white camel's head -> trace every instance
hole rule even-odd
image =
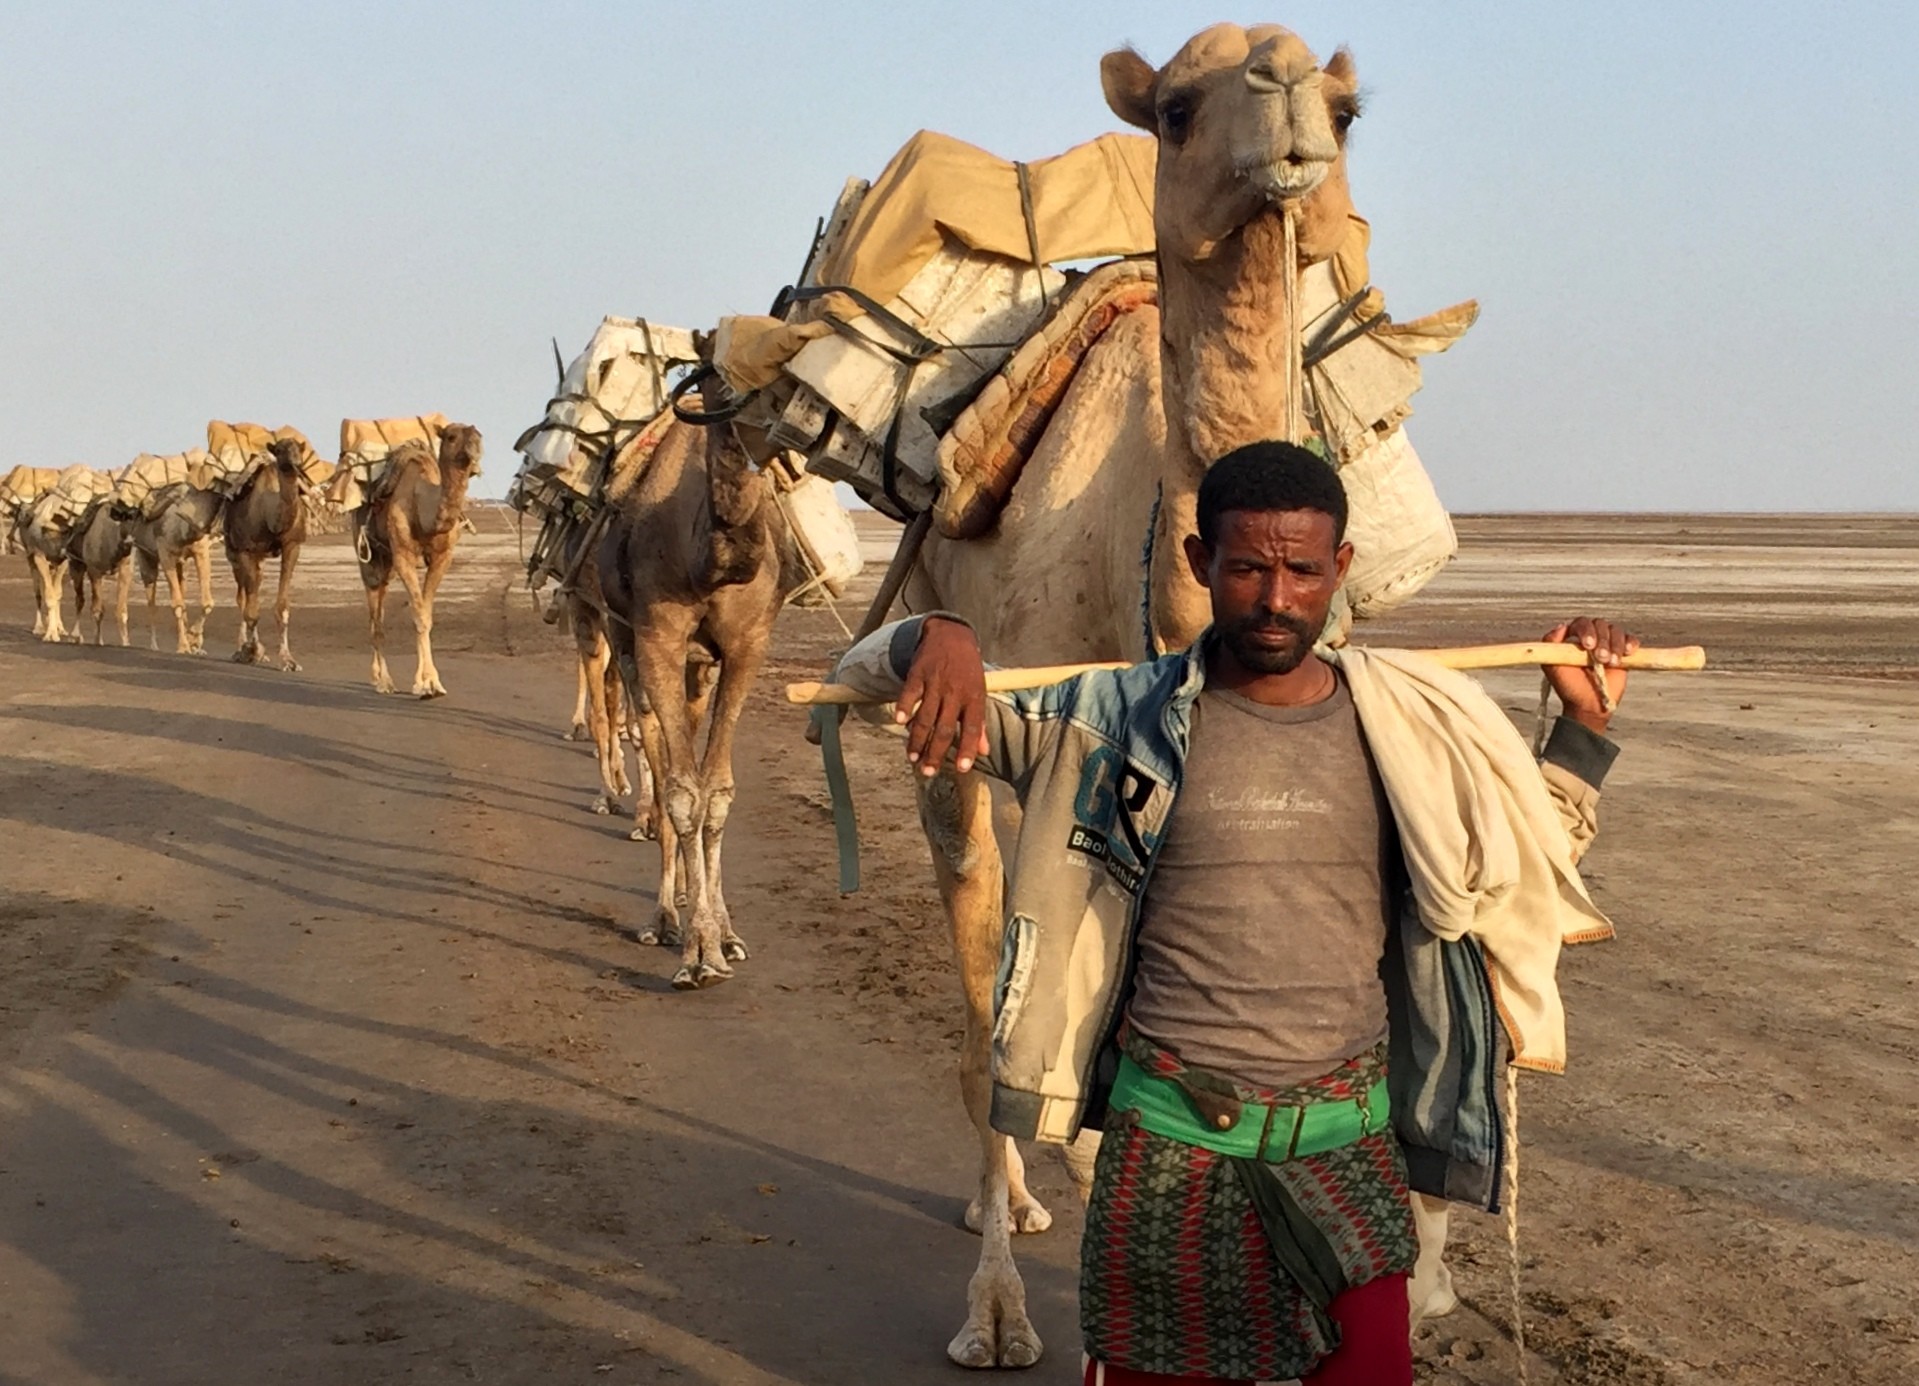
[[[1102,82],[1109,107],[1122,119],[1157,135],[1159,143],[1155,220],[1161,255],[1200,260],[1262,210],[1290,203],[1300,212],[1302,249],[1343,236],[1348,208],[1344,162],[1346,133],[1360,109],[1351,55],[1342,49],[1323,67],[1299,36],[1277,25],[1241,26],[1221,23],[1194,36],[1164,68],[1155,69],[1130,48],[1107,54],[1102,63]]]

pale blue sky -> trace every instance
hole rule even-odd
[[[490,442],[484,491],[498,495],[516,463],[509,443],[540,411],[552,382],[550,335],[570,357],[609,311],[701,326],[726,312],[759,311],[796,270],[813,226],[848,175],[871,176],[916,128],[939,128],[1009,157],[1040,158],[1115,126],[1098,93],[1099,54],[1128,41],[1159,63],[1195,30],[1220,18],[1288,23],[1324,56],[1349,43],[1371,99],[1351,156],[1356,201],[1375,226],[1374,274],[1401,318],[1477,296],[1483,319],[1454,353],[1431,362],[1411,432],[1452,508],[1919,509],[1919,100],[1912,83],[1919,10],[1894,3],[1293,3],[1229,8],[1207,3],[213,4],[6,1],[0,8],[0,285],[0,463],[120,465],[138,452],[195,446],[212,415],[296,423],[332,454],[339,417],[438,410],[479,424]]]

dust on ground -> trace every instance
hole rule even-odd
[[[728,857],[729,899],[755,955],[728,986],[685,997],[666,986],[676,958],[628,937],[652,905],[655,853],[588,809],[596,779],[587,752],[560,740],[574,692],[569,643],[510,589],[518,558],[508,515],[488,507],[457,557],[434,632],[450,699],[425,705],[367,688],[363,605],[342,537],[310,545],[295,590],[296,676],[230,665],[232,587],[223,579],[206,658],[33,643],[24,563],[0,570],[0,1334],[5,1379],[36,1382],[940,1381],[978,1243],[956,1226],[973,1178],[972,1140],[952,1076],[957,989],[897,746],[878,734],[848,737],[864,840],[865,889],[841,900],[818,761],[776,686],[816,674],[845,637],[829,611],[788,611],[747,719]],[[1911,1287],[1919,1281],[1914,885],[1919,854],[1919,523],[1904,518],[1525,517],[1461,520],[1462,559],[1412,605],[1366,634],[1381,643],[1446,644],[1528,638],[1575,611],[1616,613],[1654,641],[1707,644],[1715,671],[1635,683],[1588,873],[1621,938],[1566,957],[1572,1069],[1524,1083],[1523,1289],[1534,1379],[1572,1384],[1919,1380]],[[1457,1217],[1453,1256],[1465,1304],[1420,1333],[1421,1380],[1460,1386],[1512,1380],[1505,1237],[1492,1219]],[[1076,1208],[1054,1160],[1031,1162],[1057,1227],[1018,1246],[1048,1357],[1027,1380],[1073,1381]],[[1530,716],[1535,680],[1507,673],[1486,680],[1517,717]],[[412,636],[403,603],[389,614],[389,656],[404,687]],[[875,521],[867,537],[881,558],[895,530]],[[880,565],[842,606],[854,621]]]

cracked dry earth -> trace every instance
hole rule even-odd
[[[755,951],[734,982],[694,996],[670,992],[674,958],[626,936],[651,907],[655,856],[588,808],[596,779],[585,749],[560,741],[573,690],[569,645],[505,590],[515,543],[495,511],[457,557],[435,636],[451,698],[432,705],[372,694],[350,553],[337,535],[312,546],[295,591],[296,676],[230,665],[231,599],[210,625],[211,658],[33,643],[23,562],[0,565],[0,1382],[956,1382],[941,1349],[957,1326],[977,1243],[957,1226],[972,1180],[971,1142],[952,1077],[956,987],[896,746],[875,734],[848,737],[865,841],[865,890],[840,898],[818,761],[776,685],[815,674],[843,637],[828,612],[788,611],[748,718],[727,864],[736,920]],[[1619,614],[1655,642],[1708,644],[1716,671],[1636,682],[1589,872],[1622,937],[1565,960],[1574,1062],[1566,1077],[1525,1079],[1521,1273],[1533,1381],[1571,1383],[1919,1382],[1918,957],[1910,903],[1919,874],[1918,526],[1912,520],[1530,517],[1462,521],[1462,560],[1371,639],[1418,645],[1526,638],[1576,610]],[[1504,1234],[1490,1218],[1458,1217],[1453,1254],[1464,1305],[1418,1337],[1422,1381],[1477,1386],[1514,1380]],[[1026,1381],[1075,1380],[1074,1265],[1079,1218],[1056,1161],[1032,1161],[1058,1223],[1019,1247],[1047,1356]],[[1487,682],[1518,717],[1530,715],[1534,681],[1502,673]],[[392,654],[405,682],[408,622],[396,612]]]

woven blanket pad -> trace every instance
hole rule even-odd
[[[1121,260],[1100,267],[1078,282],[1049,318],[988,381],[976,399],[958,417],[940,441],[937,456],[942,486],[935,510],[936,526],[950,539],[974,538],[990,529],[1091,348],[1120,318],[1143,309],[1157,313],[1158,289],[1155,269],[1149,260]]]

